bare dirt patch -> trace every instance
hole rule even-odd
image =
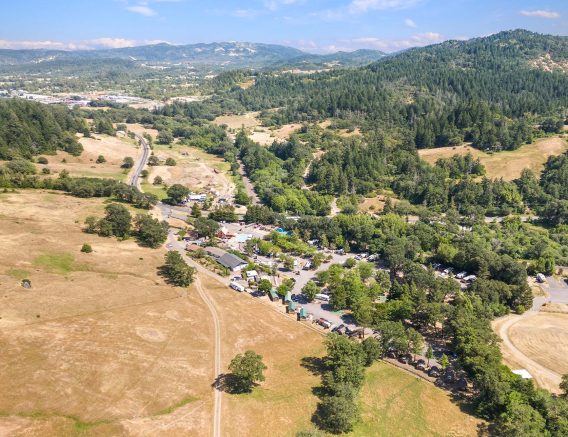
[[[467,145],[419,150],[420,157],[433,165],[439,158],[449,158],[455,155],[464,155],[470,152],[474,158],[479,158],[482,163],[486,168],[488,177],[493,178],[502,178],[506,180],[512,180],[519,177],[523,169],[527,168],[533,170],[537,175],[541,172],[544,165],[549,156],[559,155],[568,149],[568,144],[564,139],[557,137],[539,139],[535,143],[524,145],[514,151],[506,151],[490,154],[484,152]]]
[[[240,115],[226,115],[217,117],[213,122],[219,125],[226,125],[231,135],[243,127],[244,127],[251,139],[256,142],[262,145],[270,145],[275,141],[286,141],[292,133],[300,128],[302,124],[295,123],[284,125],[279,128],[270,128],[262,126],[258,118],[259,112],[250,112]]]
[[[123,241],[84,234],[79,227],[87,214],[101,213],[104,203],[99,199],[78,199],[58,193],[39,191],[26,191],[14,194],[4,194],[0,199],[0,289],[2,304],[0,310],[0,341],[2,345],[0,381],[3,391],[0,401],[0,433],[7,429],[10,435],[70,435],[80,431],[93,435],[208,435],[211,420],[212,394],[210,385],[212,378],[212,327],[208,322],[207,309],[196,294],[166,285],[156,272],[163,259],[164,251],[142,248],[132,241]],[[32,289],[23,289],[17,276],[24,272],[32,282]],[[86,242],[92,245],[94,253],[81,254],[79,248]]]
[[[208,154],[197,148],[177,144],[170,148],[168,146],[154,145],[154,154],[162,159],[173,158],[176,162],[177,166],[148,166],[149,176],[147,180],[150,184],[143,184],[143,190],[151,189],[151,183],[156,176],[160,176],[167,185],[177,183],[185,185],[198,192],[209,192],[222,197],[233,198],[236,188],[228,173],[230,165],[221,158]]]
[[[152,128],[148,128],[143,125],[139,123],[134,123],[132,124],[127,124],[128,130],[140,135],[149,134],[152,138],[156,138],[158,134],[158,130]]]

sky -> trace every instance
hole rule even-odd
[[[288,45],[313,53],[321,53],[368,48],[391,52],[415,46],[422,46],[450,39],[464,39],[492,34],[499,31],[520,28],[547,34],[568,35],[568,0],[233,0],[0,0],[0,11],[3,18],[0,28],[0,48],[47,48],[68,50],[123,47],[164,42],[175,44],[187,44],[203,42],[238,41],[258,42]]]

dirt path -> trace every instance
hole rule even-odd
[[[221,373],[221,326],[218,314],[215,306],[208,295],[204,290],[201,284],[199,276],[196,276],[195,284],[200,296],[207,306],[213,318],[215,330],[215,338],[214,373],[215,379],[216,381]],[[214,391],[214,406],[213,429],[213,437],[221,437],[221,404],[222,402],[221,391],[216,384]]]
[[[537,315],[537,311],[530,310],[521,315],[509,315],[497,320],[494,324],[494,328],[497,332],[503,342],[502,352],[506,360],[517,364],[522,367],[526,368],[540,387],[545,388],[554,393],[558,393],[561,380],[561,375],[554,371],[541,365],[526,355],[514,345],[509,336],[509,330],[517,323],[531,318]]]

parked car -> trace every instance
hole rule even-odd
[[[462,279],[466,277],[467,276],[467,272],[463,271],[456,274],[456,278],[458,279]]]
[[[412,357],[407,354],[403,354],[398,357],[398,361],[404,364],[408,364],[412,359]]]
[[[542,283],[543,283],[547,280],[546,279],[545,275],[541,273],[537,273],[536,278],[537,282]]]
[[[418,359],[415,364],[415,368],[418,370],[424,371],[426,368],[426,361],[422,359]]]
[[[340,324],[332,329],[332,332],[335,332],[341,335],[343,335],[345,332],[346,325],[342,324]]]
[[[392,358],[393,359],[397,358],[397,354],[396,351],[392,350],[388,350],[390,351],[387,351],[386,355],[388,358]]]
[[[332,324],[329,320],[322,318],[321,318],[316,321],[316,322],[325,329],[331,328]]]
[[[439,377],[441,374],[441,370],[439,367],[435,366],[434,366],[428,371],[428,375],[432,377]]]

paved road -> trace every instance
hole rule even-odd
[[[254,187],[252,183],[248,177],[245,170],[244,165],[240,160],[239,162],[239,172],[242,178],[245,188],[245,190],[247,194],[252,200],[252,204],[256,205],[260,203],[258,196],[254,190]]]
[[[147,140],[143,136],[136,134],[134,134],[143,148],[143,153],[139,161],[135,164],[134,169],[129,181],[129,185],[135,187],[140,188],[139,181],[141,172],[145,167],[149,157],[150,153],[150,146]]]

